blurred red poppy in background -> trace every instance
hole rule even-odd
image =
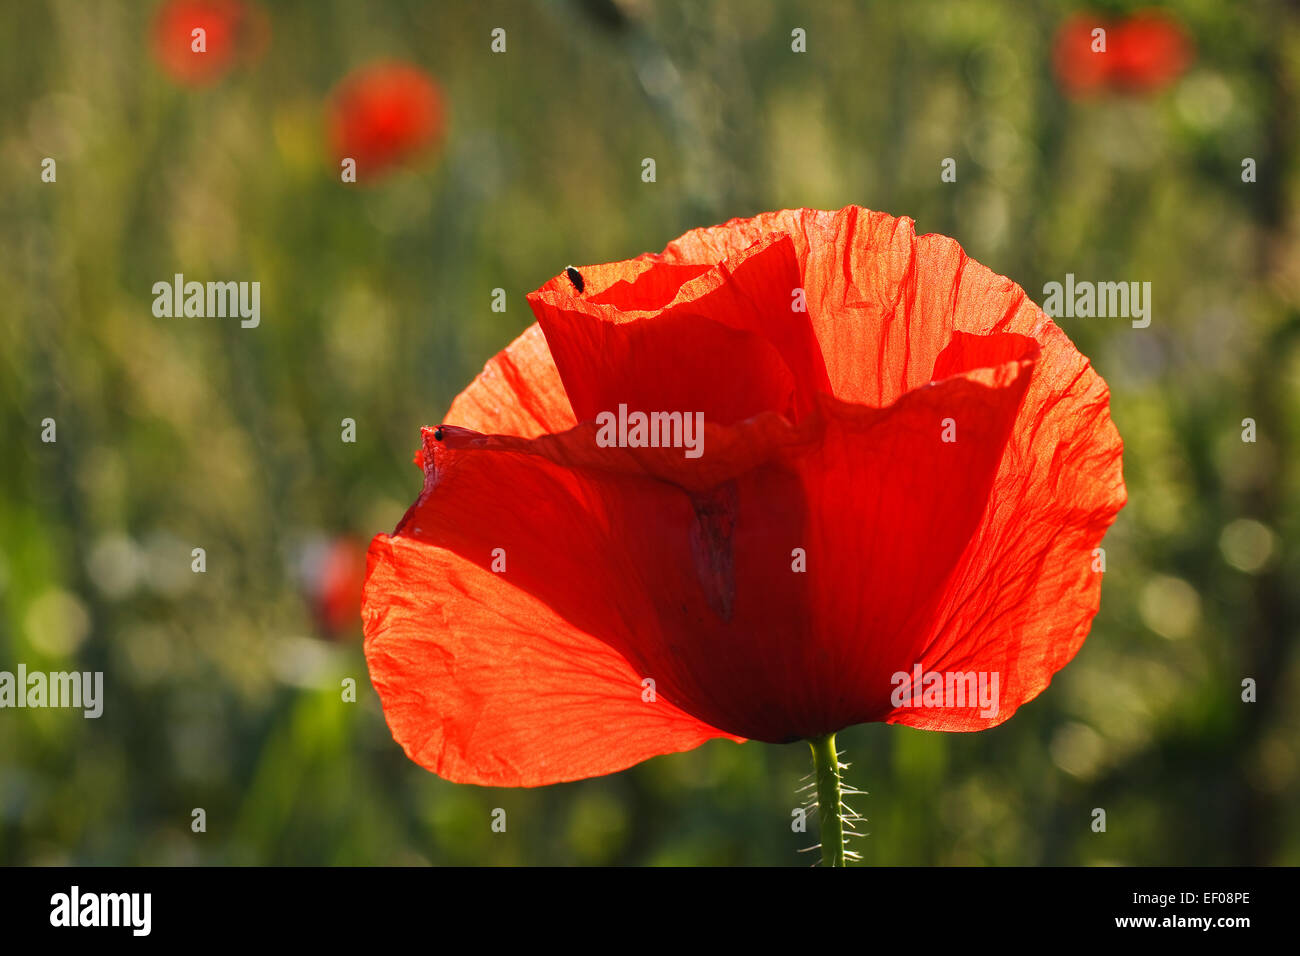
[[[1099,14],[1074,14],[1061,25],[1054,42],[1053,62],[1058,82],[1067,94],[1074,97],[1095,95],[1104,91],[1155,92],[1168,86],[1186,70],[1193,58],[1193,45],[1190,35],[1172,14],[1159,10],[1145,10],[1118,21]],[[1098,29],[1105,30],[1105,50],[1096,49],[1098,42],[1092,33]]]
[[[1112,32],[1110,21],[1098,16],[1075,14],[1066,20],[1057,31],[1053,48],[1053,64],[1059,85],[1071,96],[1083,96],[1097,93],[1110,82],[1110,36]],[[1093,31],[1100,28],[1107,32],[1107,50],[1103,52],[1093,50],[1094,41]]]
[[[1155,91],[1168,86],[1184,72],[1192,61],[1193,46],[1189,34],[1171,14],[1153,10],[1136,14],[1119,24],[1115,36],[1113,79],[1117,86],[1136,91]]]
[[[437,143],[444,129],[445,115],[442,95],[436,83],[421,69],[411,64],[390,62],[371,65],[353,72],[342,81],[333,94],[329,109],[329,132],[332,148],[337,162],[349,157],[356,161],[359,181],[413,158]]]
[[[326,637],[343,638],[354,634],[360,612],[360,602],[366,567],[365,544],[349,535],[335,538],[315,540],[302,549],[298,564],[301,580],[318,627]]]
[[[265,51],[269,35],[269,25],[264,12],[258,7],[243,0],[170,0],[158,8],[154,21],[153,44],[155,59],[172,79],[188,85],[205,85],[216,81],[228,73],[236,64],[253,62]]]
[[[658,255],[563,272],[528,298],[538,321],[501,353],[453,403],[445,425],[423,431],[424,489],[393,533],[372,540],[363,606],[365,652],[390,728],[411,759],[450,780],[491,785],[537,785],[607,773],[717,737],[787,742],[874,720],[952,732],[991,728],[1042,691],[1081,646],[1098,606],[1101,586],[1094,550],[1125,500],[1120,439],[1110,419],[1108,387],[1064,335],[1017,285],[973,261],[949,237],[914,234],[912,220],[851,207],[835,212],[787,210],[687,233]],[[999,675],[998,707],[897,704],[897,673],[975,671]],[[629,433],[610,446],[607,418],[626,410],[703,416],[698,457],[687,447],[645,447]]]

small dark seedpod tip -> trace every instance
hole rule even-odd
[[[565,267],[565,272],[571,283],[579,294],[584,291],[585,283],[581,273],[574,267],[570,265]]]

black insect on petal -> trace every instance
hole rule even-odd
[[[565,272],[570,281],[578,293],[584,292],[585,283],[581,274],[574,266],[570,265],[565,267]]]

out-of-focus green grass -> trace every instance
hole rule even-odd
[[[1300,527],[1300,275],[1297,116],[1300,32],[1294,5],[1193,1],[1178,6],[1198,44],[1197,64],[1171,89],[1151,97],[1064,101],[1050,76],[1050,39],[1068,4],[930,0],[906,4],[633,3],[627,28],[609,29],[581,3],[268,3],[273,42],[263,61],[201,91],[175,87],[149,61],[150,3],[68,1],[6,6],[0,53],[0,668],[104,670],[107,702],[99,721],[62,711],[0,711],[0,863],[806,863],[815,835],[790,832],[807,748],[715,743],[607,778],[529,791],[447,785],[408,761],[388,735],[355,634],[334,643],[318,638],[294,570],[305,541],[391,530],[420,487],[410,453],[484,361],[532,321],[523,297],[568,263],[606,262],[658,249],[685,229],[773,208],[857,204],[915,218],[919,232],[944,232],[1034,296],[1062,276],[1152,282],[1155,314],[1148,330],[1104,318],[1060,322],[1111,385],[1131,500],[1109,537],[1104,605],[1084,649],[1044,695],[993,732],[949,736],[871,725],[842,733],[868,834],[856,844],[868,863],[1300,863],[1300,665],[1296,653]],[[345,72],[376,57],[408,57],[438,77],[452,114],[444,146],[434,161],[371,186],[343,186],[323,144],[322,103]],[[151,285],[174,275],[261,281],[262,323],[153,318]],[[508,54],[489,54],[489,31],[507,28]],[[1259,680],[1259,703],[1240,703],[1241,678]],[[58,184],[40,183],[42,157],[58,158]],[[808,30],[808,54],[789,52],[794,26]],[[1259,183],[1240,182],[1244,156],[1259,161]],[[939,182],[942,158],[958,160],[958,183]],[[58,443],[39,442],[42,418],[57,419]],[[1242,418],[1258,420],[1259,442],[1240,442]],[[340,701],[342,678],[358,680],[358,703]],[[195,546],[207,549],[207,574],[189,572]],[[1091,832],[1092,808],[1107,809],[1108,832]],[[357,421],[357,443],[340,442],[342,418]],[[645,156],[656,158],[658,182],[640,182]],[[207,833],[190,832],[194,807],[206,809]],[[507,810],[507,833],[489,829],[495,807]],[[490,311],[495,287],[507,290],[507,311]]]

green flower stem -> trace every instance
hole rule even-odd
[[[835,734],[831,733],[808,741],[812,750],[816,780],[822,859],[823,866],[831,867],[845,867],[842,789],[838,757],[835,744]]]

